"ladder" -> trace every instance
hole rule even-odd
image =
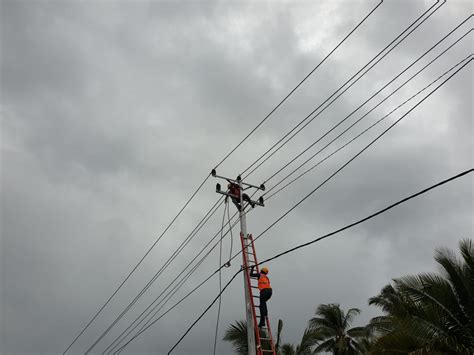
[[[255,300],[259,300],[260,297],[258,287],[258,278],[250,276],[250,269],[253,265],[255,271],[259,273],[259,269],[252,235],[250,233],[245,239],[243,234],[241,232],[240,236],[242,247],[244,266],[245,279],[248,287],[247,288],[249,293],[249,299],[251,303],[253,327],[255,330],[255,338],[257,351],[256,355],[270,355],[268,354],[276,355],[276,353],[270,326],[270,322],[267,315],[265,321],[266,327],[259,328],[257,320],[260,320],[260,314],[257,310],[259,305],[255,304]]]

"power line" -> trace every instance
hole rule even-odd
[[[242,175],[245,173],[258,163],[258,165],[249,172],[244,178],[246,178],[267,161],[284,146],[324,111],[335,101],[355,84],[386,56],[391,52],[411,34],[445,4],[446,0],[439,6],[435,8],[434,7],[440,2],[438,0],[413,22],[384,48],[366,64],[360,69],[332,94],[295,126],[281,138],[269,148],[255,161],[240,174]],[[306,121],[325,104],[366,68],[370,65],[374,60],[375,62],[353,82],[333,99],[318,113],[307,122]],[[259,163],[258,162],[270,152],[279,144],[287,138],[289,135],[290,137]],[[399,39],[401,40],[397,43],[382,56],[378,60],[377,58],[394,43]],[[410,30],[414,25],[424,17],[425,17],[422,21]],[[402,38],[401,38],[409,29],[410,31]],[[435,9],[430,13],[429,13],[433,8]]]
[[[284,218],[292,211],[300,205],[304,201],[342,170],[384,135],[423,102],[454,76],[468,64],[472,61],[472,57],[470,60],[466,62],[463,66],[458,69],[446,79],[435,88],[414,106],[408,111],[404,114],[396,121],[373,140],[354,156],[329,177],[314,189],[275,221],[254,239],[254,241],[259,238]],[[200,284],[198,288],[208,281],[214,275],[220,270],[218,269]],[[145,328],[142,332],[144,331],[154,324],[157,321],[153,321],[147,328]],[[241,253],[239,252],[233,256],[231,260],[238,256]],[[126,344],[128,344],[141,333],[139,333]],[[191,294],[189,294],[185,297],[187,297]]]
[[[433,13],[428,16],[430,16],[434,13],[433,11]],[[436,8],[435,12],[437,10]],[[417,28],[419,26],[418,24]],[[443,4],[444,4],[444,3],[443,2]],[[379,3],[379,5],[380,5],[380,4]],[[439,10],[439,7],[438,8]],[[425,20],[426,20],[426,19],[425,18]]]
[[[340,147],[324,158],[296,177],[272,194],[265,199],[268,200],[272,197],[280,192],[284,189],[298,180],[312,170],[344,148],[360,137],[381,122],[390,115],[397,110],[406,104],[421,93],[430,87],[435,83],[440,80],[446,75],[464,62],[468,60],[472,57],[472,54],[467,57],[456,64],[436,79],[413,95],[390,111],[390,112],[383,116],[378,120]],[[339,135],[326,145],[319,151],[315,155],[323,150],[341,136]],[[342,131],[341,135],[344,133]]]
[[[174,279],[155,299],[121,334],[117,337],[114,340],[103,352],[104,355],[108,351],[109,353],[115,348],[139,326],[159,305],[162,301],[153,306],[160,298],[178,279],[185,271],[213,241],[222,231],[222,227],[201,250],[183,269]],[[236,216],[237,212],[230,218],[229,209],[227,211],[229,229],[221,238],[225,237],[229,232],[231,236],[231,252],[232,250],[232,228],[238,223],[238,219],[232,224],[230,220]],[[216,247],[220,243],[220,239],[203,257],[198,263],[200,264]],[[158,310],[157,309],[146,324],[142,327],[146,327],[151,320],[166,304],[169,299],[167,299]],[[165,299],[172,292],[171,298],[176,293],[183,284],[182,280],[178,288],[174,287],[165,297]],[[144,316],[142,320],[136,323],[147,311],[149,312]],[[183,277],[187,280],[189,278],[188,274]],[[193,273],[196,269],[194,267],[192,271]],[[229,258],[231,260],[232,253]],[[109,350],[111,346],[112,350]]]
[[[455,45],[473,31],[471,29],[459,38],[451,45],[442,52],[398,87],[371,109],[349,126],[329,142],[299,165],[264,193],[263,196],[267,195],[296,172],[329,146],[347,132],[371,113],[386,101],[417,76]],[[273,177],[289,165],[304,153],[316,144],[323,138],[352,115],[355,111],[352,112],[328,131],[295,157],[282,168],[271,176]],[[267,200],[274,195],[279,192],[314,168],[314,166],[303,173],[266,198]],[[401,105],[402,106],[441,78],[442,77],[459,64],[459,63],[440,76]],[[387,117],[395,111],[393,110],[388,114],[382,117]],[[320,164],[320,161],[316,166]],[[400,107],[399,105],[396,109]]]
[[[380,0],[380,2],[358,23],[356,27],[349,32],[323,59],[282,99],[264,118],[264,119],[257,124],[230,152],[216,165],[215,170],[236,150],[266,121],[296,90],[326,61],[348,38],[352,35],[373,12],[382,4],[383,0]]]
[[[417,103],[409,110],[393,123],[361,150],[339,168],[325,180],[305,196],[281,216],[271,224],[262,232],[258,236],[254,238],[254,242],[255,241],[267,232],[301,204],[329,181],[358,157],[366,150],[396,125],[429,97],[473,60],[473,57],[467,61],[459,68]],[[240,252],[234,255],[232,259],[238,256]]]
[[[156,319],[143,329],[132,337],[132,338],[114,353],[115,354],[124,350],[126,346],[127,346],[140,335],[145,331],[148,329],[162,318],[168,313],[180,304],[200,288],[206,283],[216,274],[217,274],[218,270],[216,270],[199,284],[189,292],[182,298],[177,302],[158,318]],[[225,288],[224,286],[223,291]]]
[[[447,78],[432,90],[422,99],[417,103],[409,110],[387,128],[355,155],[345,163],[325,180],[314,189],[305,196],[286,212],[270,225],[253,240],[255,241],[267,232],[296,208],[307,199],[311,196],[318,190],[347,166],[364,152],[371,146],[394,127],[404,118],[409,114],[448,81],[458,73],[465,67],[472,62],[472,58],[471,58]]]
[[[154,313],[143,327],[146,327],[153,317],[166,305],[167,301],[166,300],[159,309],[160,302],[153,306],[173,284],[178,282],[179,278],[183,275],[190,265],[198,258],[217,236],[223,232],[221,228],[207,243],[187,265],[182,270],[173,280],[137,318],[133,321],[131,325],[124,330],[107,348],[104,352],[105,352],[113,346],[114,348],[127,337],[141,324],[142,324],[149,315],[154,312]],[[220,239],[198,262],[199,266],[219,244]],[[174,287],[164,298],[171,294],[174,295],[184,283],[184,280],[178,283],[179,288]],[[229,230],[220,237],[224,238],[238,222],[237,219],[233,224],[229,224]],[[193,273],[198,268],[194,267],[190,272]],[[182,278],[188,278],[189,273]],[[142,317],[146,312],[147,313],[143,318]],[[141,317],[142,320],[138,322]]]
[[[392,82],[399,76],[404,72],[407,70],[419,60],[427,54],[429,52],[427,52],[416,61],[412,65],[405,69],[405,71],[404,71],[391,81],[390,80],[389,84]],[[457,26],[456,29],[460,26],[465,22],[466,20],[467,22],[467,18],[463,23],[460,23],[462,24]],[[454,30],[452,32],[445,36],[445,38],[451,34]],[[444,38],[439,42],[438,41],[438,45],[443,39],[444,41]],[[387,83],[387,85],[383,87],[385,88],[385,87],[389,85]],[[431,48],[432,50],[436,45]],[[382,88],[379,92],[383,89],[384,88]],[[437,59],[439,57],[438,55]]]
[[[217,340],[219,324],[221,308],[221,304],[222,300],[220,296],[219,295],[219,300],[218,307],[216,324],[215,331],[214,344],[213,353],[214,355],[216,354],[217,344]],[[222,271],[220,267],[221,265],[222,267],[222,238],[223,240],[222,233],[221,236],[219,243],[219,264],[218,262],[219,270],[218,276],[219,278],[219,293],[221,293],[222,289]],[[228,210],[228,204],[226,204],[224,208],[224,212],[222,220],[222,224],[221,233],[223,232],[226,212],[226,207]]]
[[[114,340],[104,351],[104,353],[109,349],[136,323],[166,292],[186,271],[191,264],[196,260],[210,243],[219,235],[220,231],[214,235],[214,236],[201,250],[181,271],[173,280],[137,318],[117,337]],[[206,214],[207,220],[202,219],[201,221],[202,223],[199,229],[195,228],[194,232],[194,236],[209,220],[215,213],[218,209],[222,203],[218,204],[220,205],[215,204],[212,209]],[[153,308],[144,318],[144,319],[135,325],[135,327],[125,336],[127,336],[143,322],[143,321],[155,308]],[[150,286],[156,280],[158,273],[156,273],[154,277],[149,281],[147,285],[147,290]],[[143,291],[136,296],[134,301],[136,302],[141,295],[143,295]],[[209,255],[207,254],[202,258],[204,259]],[[221,203],[222,198],[217,201]],[[188,239],[188,243],[192,239]],[[157,305],[154,307],[158,307],[158,303]],[[129,308],[125,310],[128,311]],[[185,275],[183,278],[187,276]],[[122,315],[123,317],[124,311]]]
[[[135,297],[127,306],[114,320],[98,338],[94,342],[85,352],[86,355],[94,348],[117,323],[133,306],[138,300],[151,286],[166,269],[172,262],[177,256],[199,231],[212,216],[217,210],[219,204],[222,203],[223,198],[219,198],[211,209],[210,209],[199,223],[167,261],[163,265],[155,274],[153,277],[142,289]]]
[[[323,135],[298,154],[295,157],[264,181],[267,183],[292,163],[315,145],[340,125],[381,92],[412,67],[446,39],[471,18],[472,14],[463,21],[441,39],[402,71],[383,86],[376,92],[343,119],[335,125]],[[380,103],[371,110],[372,111],[379,106],[394,94],[412,79],[455,45],[465,37],[469,33],[473,30],[472,29],[446,49],[424,67],[388,96],[383,99]],[[266,191],[264,195],[268,194],[275,186]],[[370,113],[370,111],[363,116],[364,117]]]
[[[155,241],[116,289],[112,294],[94,315],[86,325],[68,346],[64,351],[63,355],[70,349],[95,320],[115,296],[123,286],[134,273],[151,251],[166,233],[189,204],[207,181],[210,175],[209,173],[198,187],[161,234]],[[361,22],[340,41],[338,45],[299,82],[296,87],[291,90],[270,112],[257,126],[253,129],[215,166],[218,167],[256,131],[294,92],[328,59],[330,55],[336,51],[343,42],[347,40],[368,17],[382,4],[383,0],[379,0],[381,1],[365,16]]]
[[[164,313],[156,319],[152,321],[150,320],[157,314],[158,310],[143,327],[143,328],[139,331],[126,343],[119,349],[113,354],[115,354],[121,351],[131,342],[148,329],[155,324],[167,314],[176,307],[182,302],[195,292],[206,283],[226,265],[221,265],[221,267],[214,272],[181,299],[171,307]],[[207,256],[218,244],[217,242],[208,253]],[[238,218],[233,225],[234,227],[238,222]],[[248,214],[250,211],[243,212]],[[182,285],[180,283],[180,288]]]
[[[441,75],[429,84],[420,90],[400,104],[393,109],[388,113],[372,124],[350,140],[327,156],[296,177],[272,194],[265,199],[268,200],[281,191],[295,182],[325,161],[353,142],[381,122],[386,118],[409,102],[421,93],[426,90],[430,87],[435,83],[440,80],[450,72],[463,63],[471,58],[472,54],[456,64]],[[324,149],[341,136],[339,135],[321,149],[318,153]],[[341,135],[344,133],[342,131]]]
[[[137,269],[142,263],[156,245],[166,233],[180,215],[201,189],[210,177],[210,174],[206,176],[206,177],[183,206],[161,234],[155,241],[129,273],[103,305],[99,309],[94,315],[91,319],[75,338],[68,346],[64,351],[63,355],[74,345],[79,338],[89,327],[109,303]]]
[[[148,309],[148,308],[126,329],[101,353],[104,354],[108,354],[113,353],[116,348],[120,346],[120,343],[130,335],[133,331],[139,327],[152,311],[153,312],[157,307],[158,309],[153,315],[150,320],[161,310],[174,295],[187,281],[206,259],[206,257],[203,257],[197,262],[195,266],[189,270],[179,283],[176,283],[170,291],[165,295],[161,301],[157,303],[149,313],[139,322],[135,324],[135,323]],[[147,326],[147,322],[138,330],[140,331]],[[157,299],[159,299],[169,287],[163,291]],[[155,303],[153,302],[149,307]],[[172,283],[168,286],[170,286],[174,283]],[[130,329],[133,325],[133,327],[130,331]],[[127,332],[124,336],[123,334]]]
[[[305,243],[299,245],[258,263],[258,265],[269,262],[294,251],[300,249],[337,234],[369,220],[391,209],[412,199],[428,192],[443,185],[468,174],[473,172],[474,170],[471,168],[456,175],[440,182],[416,193],[394,203],[364,218],[343,227],[337,230]],[[238,270],[227,283],[222,290],[211,303],[191,325],[181,337],[175,345],[169,350],[168,355],[175,349],[184,338],[213,305],[235,278],[242,270]]]
[[[222,289],[219,293],[219,294],[205,310],[195,321],[188,329],[174,346],[169,350],[168,355],[169,355],[184,338],[194,326],[205,314],[221,296],[222,294],[233,281],[235,278],[242,270],[237,271],[233,276]]]
[[[305,247],[310,245],[346,230],[364,222],[373,218],[407,201],[425,193],[440,186],[459,178],[465,175],[472,173],[474,169],[471,168],[460,173],[454,176],[429,187],[394,203],[364,218],[350,224],[335,231],[313,240],[299,245],[260,262],[259,264],[267,263],[280,257],[290,253],[294,251]]]

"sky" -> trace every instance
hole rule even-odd
[[[1,72],[1,134],[0,355],[62,354],[160,235],[210,171],[377,5],[377,1],[154,1],[2,0],[0,4]],[[473,238],[474,188],[472,173],[363,224],[267,264],[274,294],[268,304],[273,329],[283,319],[282,341],[296,344],[319,304],[337,303],[345,310],[356,306],[362,310],[353,325],[363,325],[382,312],[367,302],[394,278],[409,274],[438,271],[432,255],[437,247],[456,249],[461,238]],[[261,260],[356,221],[410,194],[473,167],[473,74],[471,61],[374,144],[259,238],[256,253]],[[218,174],[235,178],[350,78],[435,2],[386,0],[217,170]],[[448,0],[424,23],[251,175],[244,181],[258,185],[265,182],[268,189],[295,166],[297,161],[273,179],[269,177],[379,90],[473,12],[471,1]],[[211,177],[106,308],[66,354],[83,354],[164,264],[217,200],[215,179]],[[248,232],[257,236],[418,102],[432,86],[355,141],[247,215]],[[128,346],[122,354],[166,354],[220,290],[217,275]],[[311,161],[317,162],[385,115],[473,52],[472,32]],[[223,205],[115,327],[90,352],[98,355],[151,303],[178,274],[221,228],[224,210]],[[315,153],[473,27],[472,18],[301,157],[298,162]],[[240,275],[222,295],[217,354],[232,354],[232,347],[221,340],[228,325],[245,317],[242,279]],[[213,307],[172,354],[212,354],[218,308]],[[219,267],[219,248],[215,248],[165,307],[169,307]],[[237,258],[222,273],[223,284],[241,267]],[[231,242],[229,234],[223,240],[223,259],[229,258]],[[239,248],[238,227],[233,228],[233,253]]]

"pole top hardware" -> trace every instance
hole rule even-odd
[[[263,183],[258,186],[244,182],[243,182],[241,177],[240,175],[235,179],[228,178],[223,176],[217,175],[216,169],[212,169],[211,171],[211,175],[214,177],[226,180],[229,182],[237,183],[238,184],[240,183],[248,188],[255,188],[262,191],[265,191],[265,186]]]
[[[216,169],[212,169],[210,174],[214,177],[225,180],[232,184],[236,184],[240,186],[241,190],[246,190],[250,188],[254,188],[258,190],[265,191],[265,186],[263,183],[259,186],[250,184],[242,181],[241,175],[238,175],[236,179],[231,179],[223,176],[217,175]],[[256,205],[264,207],[264,200],[263,195],[256,200],[251,200],[248,196],[244,194],[244,198],[245,202],[247,202],[253,207]],[[239,199],[239,197],[231,193],[226,191],[226,189],[223,189],[220,183],[216,183],[216,193],[218,193],[230,197],[234,199]]]

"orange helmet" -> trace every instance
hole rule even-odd
[[[260,273],[268,274],[269,271],[267,267],[262,267],[260,271],[262,272]]]

